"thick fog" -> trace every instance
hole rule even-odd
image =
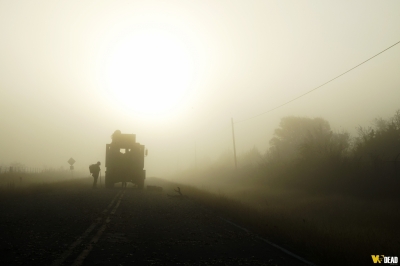
[[[105,162],[105,143],[110,143],[112,133],[118,129],[123,133],[134,133],[138,142],[145,145],[149,152],[146,158],[147,176],[164,176],[217,158],[221,154],[232,150],[231,118],[235,121],[236,146],[238,155],[256,146],[261,153],[265,151],[281,118],[289,115],[325,118],[335,132],[346,130],[352,134],[357,126],[368,126],[375,117],[391,117],[400,106],[400,45],[395,46],[330,83],[276,110],[257,116],[313,89],[352,68],[400,40],[400,1],[390,1],[142,1],[0,1],[0,138],[0,166],[7,166],[15,162],[31,167],[68,168],[67,160],[72,157],[76,160],[75,169],[87,171],[88,165],[97,161]]]

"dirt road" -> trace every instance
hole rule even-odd
[[[7,197],[0,202],[0,232],[1,265],[130,265],[134,263],[143,265],[305,265],[299,261],[268,245],[255,236],[227,222],[211,211],[204,208],[198,203],[188,198],[168,197],[166,192],[139,191],[133,188],[122,189],[118,188],[110,190],[102,189],[92,190],[87,184],[63,189],[51,189]]]

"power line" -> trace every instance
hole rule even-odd
[[[377,56],[388,50],[393,47],[400,43],[400,41],[399,41],[385,49],[371,57],[359,64],[350,69],[335,77],[330,80],[299,96],[276,107],[259,114],[256,115],[243,120],[241,120],[237,122],[235,122],[235,124],[249,120],[265,114],[277,109],[290,103],[314,91],[333,81],[338,78],[342,76],[360,66]]]

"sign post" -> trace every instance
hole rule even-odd
[[[73,172],[74,168],[73,163],[74,165],[75,161],[72,157],[67,161],[70,165],[70,169],[72,178],[73,178]]]

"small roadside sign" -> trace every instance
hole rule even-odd
[[[75,162],[75,160],[71,157],[68,161],[68,163],[72,166]]]

